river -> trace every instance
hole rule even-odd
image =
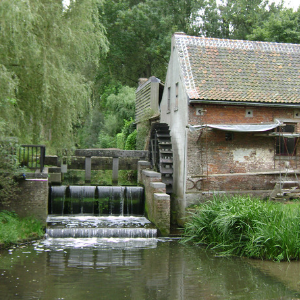
[[[105,299],[116,300],[120,299],[151,300],[159,299],[163,300],[222,299],[300,299],[300,291],[299,287],[300,273],[294,271],[290,273],[294,278],[294,284],[289,284],[287,272],[284,268],[285,278],[279,277],[279,270],[271,271],[270,268],[282,264],[272,262],[268,263],[237,258],[231,258],[217,257],[211,252],[197,246],[179,244],[179,240],[169,239],[128,239],[102,238],[78,239],[66,238],[62,239],[50,238],[33,244],[0,251],[0,299],[70,299],[74,300],[91,299]]]

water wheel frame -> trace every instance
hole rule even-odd
[[[149,159],[151,166],[151,168],[160,173],[161,173],[161,178],[162,182],[166,184],[166,192],[170,194],[173,192],[173,153],[170,132],[168,124],[164,123],[154,123],[151,127],[149,142],[149,149],[148,147],[149,155]]]

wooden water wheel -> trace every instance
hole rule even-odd
[[[166,184],[166,189],[167,193],[172,193],[173,189],[173,153],[170,133],[169,126],[164,123],[153,123],[151,129],[149,144],[149,158],[151,165],[152,169],[162,174],[161,175],[162,182]]]

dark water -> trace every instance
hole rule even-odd
[[[235,258],[226,258],[216,257],[197,246],[184,246],[175,241],[151,239],[50,239],[31,245],[0,252],[0,299],[110,299],[115,300],[122,299],[151,300],[160,299],[165,300],[188,299],[297,299],[300,294],[285,285],[274,277],[249,264],[246,260]]]

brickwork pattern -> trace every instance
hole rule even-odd
[[[207,128],[188,134],[187,169],[187,192],[206,190],[259,190],[271,189],[275,186],[269,182],[279,175],[278,174],[265,176],[261,174],[254,176],[244,176],[241,174],[238,176],[230,176],[231,174],[244,173],[258,173],[266,171],[279,170],[285,171],[285,162],[289,160],[290,168],[298,168],[299,145],[297,149],[297,155],[293,158],[275,155],[275,137],[267,137],[260,134],[262,133],[242,132],[235,132],[231,133],[223,131]],[[274,122],[275,119],[285,120],[296,124],[296,130],[299,134],[300,127],[298,123],[300,119],[294,119],[294,109],[290,108],[285,109],[272,107],[251,107],[253,117],[247,117],[246,111],[250,107],[240,106],[204,105],[189,106],[189,124],[193,125],[216,124],[246,124],[266,122]],[[229,174],[227,176],[211,177],[215,174]],[[202,115],[195,114],[200,107],[203,111]],[[227,139],[229,133],[230,139]]]
[[[138,182],[144,186],[145,200],[145,205],[146,215],[149,220],[156,226],[159,231],[160,235],[164,236],[168,236],[170,233],[170,195],[166,194],[166,185],[161,182],[161,174],[147,169],[150,165],[143,161],[138,163]]]
[[[25,180],[19,183],[19,190],[16,198],[12,199],[0,208],[11,211],[15,211],[19,216],[24,217],[32,216],[39,220],[44,224],[46,224],[46,220],[48,213],[48,179],[28,179],[30,180]]]

